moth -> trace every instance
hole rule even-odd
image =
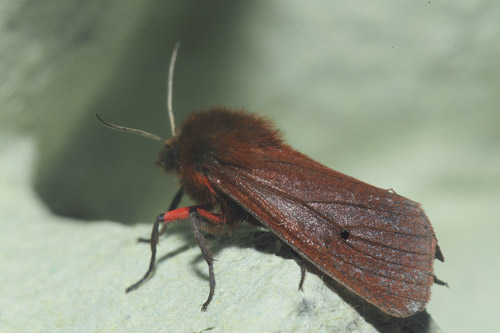
[[[432,283],[441,281],[434,277],[433,259],[444,260],[431,224],[419,204],[392,191],[376,187],[326,167],[294,149],[283,141],[282,134],[269,119],[241,110],[232,110],[221,107],[214,107],[204,111],[191,113],[171,138],[166,140],[150,133],[108,123],[97,115],[98,119],[110,128],[143,135],[163,144],[157,164],[166,171],[177,176],[180,188],[169,210],[156,217],[150,241],[152,254],[148,271],[142,279],[128,288],[127,292],[136,288],[150,276],[154,267],[160,224],[166,225],[176,220],[187,219],[192,223],[194,235],[209,269],[210,293],[201,310],[206,310],[214,295],[215,281],[212,255],[207,245],[204,232],[216,234],[243,221],[268,229],[302,258],[384,312],[396,317],[407,317],[423,310],[430,299]],[[176,208],[185,193],[197,204],[193,206]],[[171,63],[169,85],[170,97],[173,67],[177,51],[176,47]],[[302,268],[301,287],[306,272]]]

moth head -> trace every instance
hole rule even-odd
[[[174,138],[165,143],[159,154],[158,160],[155,163],[166,171],[173,171],[177,172],[179,170],[178,159],[178,147],[176,138]]]

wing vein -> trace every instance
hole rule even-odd
[[[339,224],[324,214],[320,212],[315,208],[311,206],[306,202],[298,198],[292,196],[284,192],[262,182],[258,182],[262,187],[266,189],[270,192],[277,194],[282,197],[284,197],[293,202],[297,202],[304,207],[315,214],[320,217],[327,222],[335,225],[339,230],[342,229]],[[383,243],[370,240],[357,236],[352,237],[356,237],[371,244],[377,245],[386,248],[406,253],[410,253],[415,254],[429,256],[428,254],[424,253],[401,249],[389,246]],[[420,238],[428,238],[431,236],[424,236],[415,234],[393,231],[390,232],[406,236],[410,236]],[[368,227],[361,227],[357,226],[352,227],[350,226],[347,228],[353,230],[366,229],[380,231],[386,231],[378,228]],[[254,179],[247,175],[243,174],[237,174],[241,177],[245,177],[250,183],[257,183]],[[404,265],[400,265],[404,267]]]
[[[258,184],[270,192],[277,194],[290,200],[293,199],[294,202],[299,201],[301,205],[323,219],[336,225],[336,223],[323,214],[319,212],[302,201],[261,182]],[[332,256],[348,264],[368,273],[393,280],[402,281],[418,285],[426,285],[403,279],[396,278],[393,276],[388,276],[371,269],[356,265],[356,264],[347,260],[335,253],[332,253]],[[392,265],[414,269],[417,268],[389,261],[383,258],[379,258],[372,255],[353,246],[353,245],[343,241],[343,244],[364,255],[368,256],[374,260],[385,262]],[[254,192],[250,194],[245,188],[245,186],[239,186],[238,189],[239,193],[245,192],[245,198],[250,200],[255,203],[261,205],[267,200],[256,200],[259,196]],[[235,176],[245,179],[251,183],[256,183],[254,179],[243,173],[239,173]],[[273,227],[264,222],[250,210],[247,210],[250,214],[269,227]],[[384,244],[371,241],[372,244],[375,244],[383,247],[390,248]],[[231,197],[235,200],[244,208],[246,207],[235,197]],[[311,262],[315,261],[300,250],[301,253],[309,258]],[[399,249],[393,249],[402,252],[410,252]],[[216,187],[218,182],[213,182]],[[341,272],[343,271],[337,270],[337,271]]]

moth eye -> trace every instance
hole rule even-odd
[[[340,235],[341,238],[345,240],[347,240],[348,239],[350,235],[349,231],[345,230],[341,230],[339,235]]]

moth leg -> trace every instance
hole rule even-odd
[[[305,264],[303,260],[296,252],[292,250],[294,255],[294,258],[297,263],[300,267],[301,271],[301,278],[300,278],[298,290],[301,291],[303,291],[303,286],[305,279],[306,272],[306,268]]]
[[[183,188],[183,186],[181,186],[174,197],[169,207],[168,211],[170,211],[175,210],[178,206],[182,198],[184,193]],[[163,224],[159,232],[159,236],[163,235],[165,232],[167,228],[167,224]],[[150,243],[151,239],[142,238],[138,238],[137,241],[139,243]]]
[[[215,289],[215,278],[213,268],[213,258],[208,248],[206,240],[202,234],[200,226],[207,221],[216,225],[224,224],[222,217],[201,208],[201,206],[192,206],[186,207],[178,208],[157,216],[152,231],[150,242],[152,252],[149,267],[143,278],[138,281],[126,289],[126,293],[130,292],[138,287],[146,280],[150,277],[154,269],[156,254],[156,248],[159,236],[159,225],[161,222],[166,225],[177,220],[185,219],[189,218],[192,222],[195,238],[209,267],[210,289],[209,295],[206,301],[202,306],[201,310],[205,312],[213,297]]]
[[[150,263],[147,271],[143,277],[138,281],[132,285],[126,288],[126,293],[136,289],[146,280],[150,277],[154,269],[157,249],[156,249],[158,242],[160,233],[159,230],[159,225],[161,222],[165,226],[168,224],[177,220],[186,219],[189,217],[189,210],[193,208],[200,211],[203,215],[213,216],[213,219],[222,221],[222,219],[216,215],[207,211],[197,208],[197,205],[192,207],[186,207],[175,209],[159,215],[156,218],[152,230],[151,237],[149,241],[151,249],[151,254]],[[182,195],[179,195],[180,190],[176,196],[179,197],[178,201]],[[177,201],[176,205],[179,203]]]
[[[303,291],[303,285],[305,280],[306,270],[306,266],[304,261],[302,258],[293,248],[282,241],[281,240],[279,244],[286,247],[287,249],[291,255],[287,255],[288,258],[293,258],[299,266],[301,270],[301,276],[298,289],[299,291]]]
[[[149,278],[154,269],[156,254],[156,247],[158,242],[159,234],[159,226],[160,222],[163,222],[163,213],[162,215],[157,216],[154,223],[152,230],[150,241],[151,253],[151,257],[149,267],[147,271],[143,277],[138,281],[126,289],[126,293],[130,292],[140,286],[145,280]]]
[[[444,257],[440,248],[438,244],[436,242],[436,245],[435,258],[441,261],[442,262],[444,262]]]
[[[211,253],[208,248],[206,240],[201,231],[200,225],[203,223],[203,218],[211,220],[206,216],[199,214],[202,213],[211,213],[195,207],[191,207],[189,211],[189,217],[191,221],[195,238],[201,250],[203,256],[208,265],[209,270],[210,288],[209,295],[206,301],[202,306],[201,311],[206,311],[208,306],[212,299],[214,294],[215,288],[215,279],[213,265],[213,258]],[[217,217],[217,215],[211,214]]]
[[[303,286],[305,278],[306,272],[306,268],[304,262],[300,257],[299,259],[299,263],[301,270],[301,278],[299,284],[298,290],[301,291],[303,291]]]
[[[438,276],[434,275],[434,283],[440,285],[444,286],[449,287],[447,283],[448,282],[443,281],[436,277]]]

